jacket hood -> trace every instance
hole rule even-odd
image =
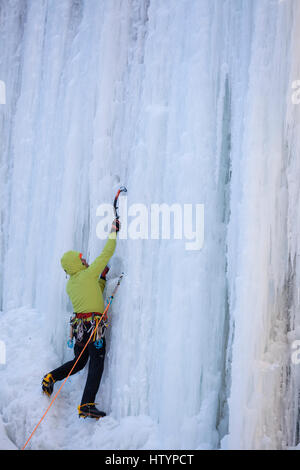
[[[80,258],[80,252],[78,251],[69,251],[65,253],[64,254],[61,259],[61,264],[66,273],[70,275],[76,274],[78,272],[86,269],[86,266],[83,265]]]

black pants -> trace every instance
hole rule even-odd
[[[97,392],[99,388],[104,366],[105,352],[106,346],[104,337],[103,340],[103,346],[99,349],[96,348],[92,338],[76,365],[71,374],[72,375],[78,372],[84,368],[89,358],[90,359],[86,383],[81,402],[81,405],[88,403],[94,403]],[[74,348],[74,352],[75,356],[73,360],[67,362],[51,372],[54,380],[57,381],[63,380],[69,373],[89,338],[90,334],[86,330],[80,343],[76,342]]]

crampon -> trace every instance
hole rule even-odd
[[[85,418],[89,417],[97,420],[107,415],[105,413],[101,411],[96,408],[95,403],[88,403],[78,406],[78,413],[79,417]]]
[[[53,378],[52,374],[49,373],[45,375],[42,381],[42,389],[43,393],[50,397],[53,392],[53,389],[55,381]]]

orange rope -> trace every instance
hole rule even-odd
[[[112,300],[112,298],[109,303],[107,305],[101,317],[97,322],[89,338],[77,359],[72,368],[60,387],[56,394],[50,403],[45,412],[35,427],[24,445],[20,450],[24,450],[34,434],[41,423],[50,409],[60,392],[69,377],[74,369],[76,365],[90,341],[99,324],[106,313],[109,307]]]

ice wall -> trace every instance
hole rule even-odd
[[[237,171],[233,171],[232,194],[239,192],[239,197],[233,199],[231,218],[229,226],[229,273],[231,308],[234,336],[232,351],[231,386],[229,402],[229,447],[248,448],[279,448],[286,444],[286,431],[292,424],[285,422],[286,405],[285,398],[285,387],[288,380],[287,371],[290,360],[286,334],[289,327],[289,316],[287,279],[289,271],[289,240],[297,237],[297,232],[288,230],[289,219],[288,210],[291,203],[289,178],[291,162],[296,158],[295,149],[289,154],[286,129],[289,125],[286,112],[292,99],[291,77],[288,72],[294,59],[290,39],[291,26],[297,17],[296,3],[276,6],[273,2],[258,2],[253,13],[253,33],[246,91],[244,98],[245,107],[242,115],[237,111],[243,126],[238,126],[242,136],[238,146],[233,138],[232,165]],[[238,253],[238,258],[233,257],[233,253]]]
[[[42,334],[47,344],[62,360],[66,358],[65,339],[70,308],[65,291],[66,280],[59,261],[63,251],[77,248],[93,260],[105,243],[96,237],[96,207],[103,202],[111,202],[119,182],[128,185],[128,206],[135,203],[205,204],[205,241],[202,251],[185,251],[185,240],[120,240],[111,268],[115,274],[124,269],[127,275],[113,307],[106,367],[100,391],[103,406],[117,421],[129,416],[149,416],[156,427],[158,444],[163,448],[279,448],[298,444],[298,369],[290,363],[289,340],[297,339],[298,225],[299,109],[292,100],[292,83],[299,78],[299,0],[183,0],[178,2],[153,0],[49,0],[8,0],[0,3],[0,79],[7,83],[7,103],[1,106],[1,303],[3,312],[33,306],[43,320]]]

